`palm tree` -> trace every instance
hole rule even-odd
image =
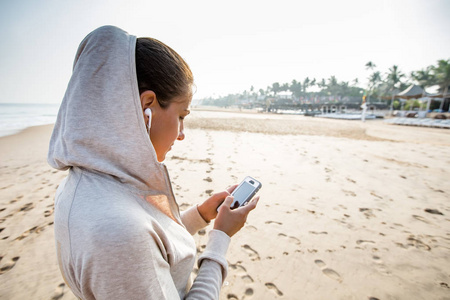
[[[284,83],[281,87],[280,85],[280,91],[285,91],[289,90],[289,84],[288,83]]]
[[[394,66],[389,69],[389,73],[387,73],[387,80],[389,85],[392,89],[396,87],[397,87],[398,84],[401,83],[401,79],[406,76],[399,70],[397,65],[392,65]]]
[[[437,67],[433,67],[433,73],[436,79],[437,84],[440,86],[440,90],[444,91],[443,92],[443,99],[440,106],[440,109],[442,112],[444,104],[448,92],[448,88],[450,84],[450,60],[439,60],[438,63]]]
[[[333,95],[333,98],[335,101],[337,92],[339,89],[339,85],[337,80],[335,76],[331,76],[328,80],[328,83],[327,88],[329,92]]]
[[[320,82],[317,83],[317,86],[322,89],[326,88],[327,85],[326,82],[324,78],[322,78]]]
[[[395,90],[400,83],[401,85],[401,78],[405,77],[405,75],[399,70],[397,65],[393,65],[393,67],[389,68],[389,73],[387,73],[387,82],[389,91],[391,91],[392,95],[391,105],[390,110],[392,113],[393,107],[394,96]]]
[[[435,81],[435,79],[432,72],[432,67],[430,66],[425,69],[420,70],[411,72],[411,79],[412,79],[417,82],[419,86],[421,86],[425,91],[425,88],[433,85]]]
[[[373,70],[376,66],[375,64],[370,61],[367,63],[366,62],[366,66],[365,64],[367,70]]]
[[[367,103],[370,103],[370,96],[372,92],[378,84],[382,81],[380,72],[378,71],[374,72],[373,72],[369,78],[368,98]]]
[[[309,98],[308,93],[307,95],[307,90],[308,88],[313,86],[316,85],[316,80],[314,77],[311,81],[309,78],[310,77],[306,77],[303,82],[302,86],[305,97]]]
[[[271,90],[273,91],[275,95],[280,91],[280,84],[277,82],[276,82],[272,84]]]
[[[435,79],[432,73],[432,67],[430,66],[425,69],[420,70],[411,72],[411,79],[412,79],[417,82],[419,86],[423,89],[423,92],[422,97],[424,96],[426,87],[427,87],[431,86],[435,84]],[[429,104],[430,102],[428,100],[427,111],[429,108]]]
[[[341,96],[345,96],[349,94],[350,89],[349,86],[350,88],[349,82],[344,82],[344,81],[340,83],[341,95]]]
[[[306,77],[303,82],[303,91],[306,95],[307,89],[310,85],[310,81],[309,77]]]
[[[367,79],[369,79],[368,88],[368,98],[367,103],[370,103],[370,97],[372,88],[380,81],[381,81],[381,77],[379,72],[375,72]],[[376,65],[371,61],[370,61],[365,64],[366,70],[374,71],[373,70],[375,69]]]
[[[302,90],[302,86],[300,82],[298,82],[294,79],[289,87],[289,88],[293,93],[296,98],[299,98],[301,96]]]

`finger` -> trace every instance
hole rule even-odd
[[[230,193],[232,193],[238,185],[239,184],[234,184],[236,185],[229,186],[226,190]]]
[[[226,197],[230,195],[231,194],[227,191],[221,191],[223,192],[216,193],[211,196],[212,199],[216,201],[223,201]]]
[[[255,209],[259,200],[260,196],[258,196],[253,199],[246,205],[242,207],[242,210],[246,210],[243,212],[248,213],[252,210]]]

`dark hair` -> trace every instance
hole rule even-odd
[[[137,38],[136,47],[136,68],[139,92],[140,94],[149,89],[154,92],[161,107],[165,108],[170,105],[174,97],[184,95],[191,92],[191,88],[193,84],[193,75],[188,65],[178,53],[163,43],[153,38]]]

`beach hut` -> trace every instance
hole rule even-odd
[[[416,99],[421,98],[426,94],[425,90],[420,87],[420,86],[412,84],[413,85],[411,85],[403,91],[395,95],[396,97],[406,99]]]
[[[413,84],[410,85],[410,86],[401,92],[394,96],[402,99],[418,99],[422,98],[427,94],[423,88],[417,85]]]

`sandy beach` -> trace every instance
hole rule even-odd
[[[253,114],[242,118],[236,113],[214,115],[194,110],[186,120],[186,140],[176,143],[166,159],[177,201],[183,210],[249,175],[258,179],[264,184],[259,193],[261,197],[258,207],[249,217],[246,226],[233,237],[228,253],[229,273],[221,293],[221,299],[450,299],[450,131],[445,129],[409,127],[386,124],[379,120],[365,122],[323,119],[292,115]],[[53,199],[56,187],[67,173],[53,170],[45,161],[52,125],[29,128],[18,134],[0,138],[0,283],[0,299],[75,299],[59,273],[55,253],[53,235]],[[200,253],[206,245],[209,227],[194,236]]]

